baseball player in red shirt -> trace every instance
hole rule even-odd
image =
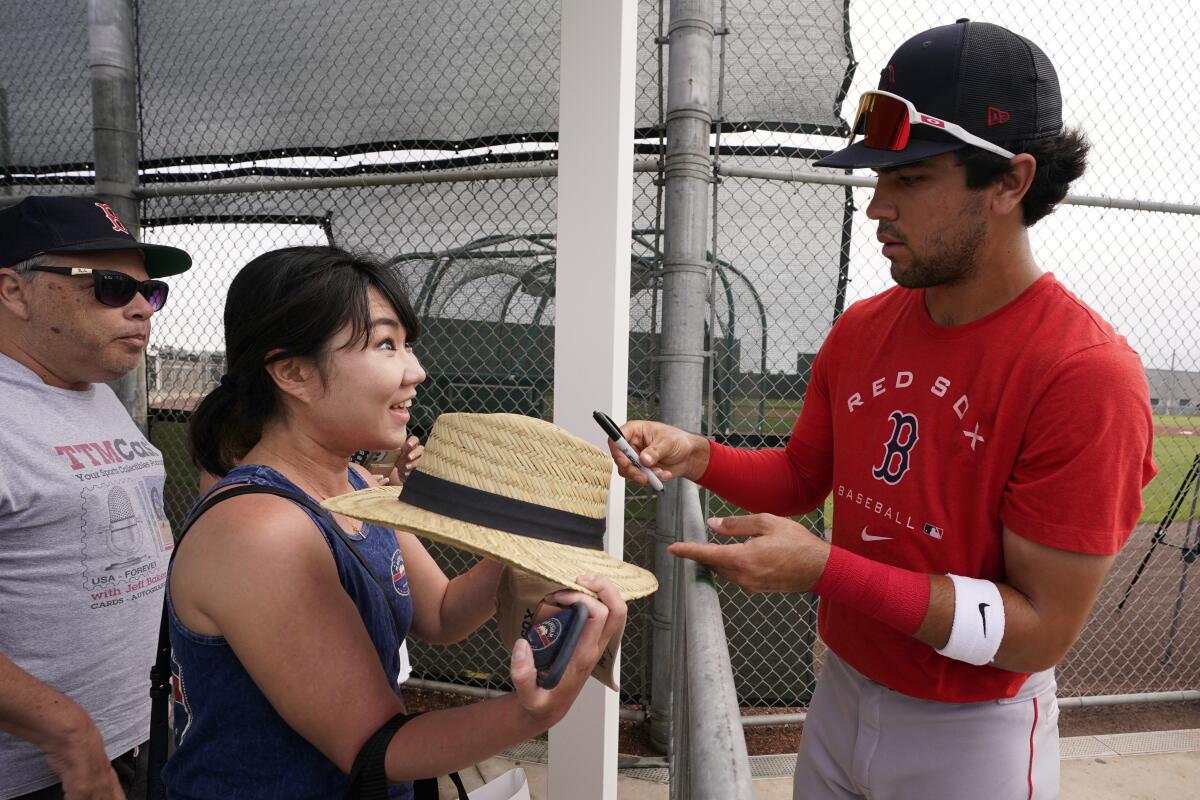
[[[835,323],[814,362],[803,409],[784,450],[740,451],[656,422],[631,421],[621,430],[661,480],[685,476],[754,514],[709,520],[715,535],[749,538],[734,545],[675,543],[668,552],[698,561],[747,590],[811,592],[819,596],[819,631],[829,650],[809,710],[797,759],[795,798],[1050,798],[1058,792],[1059,764],[1054,668],[1076,639],[1114,559],[1142,512],[1141,490],[1154,475],[1149,392],[1139,357],[1108,323],[1036,264],[1026,229],[1051,211],[1083,171],[1088,145],[1079,132],[1063,128],[1058,80],[1050,61],[1034,43],[996,25],[961,20],[920,34],[901,45],[859,104],[850,145],[817,163],[825,167],[874,169],[879,181],[867,210],[897,286],[851,306]],[[786,518],[819,507],[832,492],[834,507],[831,543]],[[646,477],[613,447],[621,475],[643,485]]]

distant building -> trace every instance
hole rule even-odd
[[[1170,414],[1193,415],[1200,414],[1200,372],[1191,372],[1156,369],[1146,369],[1149,386],[1150,400],[1153,411],[1159,414]]]
[[[147,385],[150,408],[187,412],[218,383],[225,370],[225,352],[194,351],[175,347],[158,347],[147,353]]]

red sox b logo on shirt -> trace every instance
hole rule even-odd
[[[889,416],[893,429],[890,438],[884,445],[885,451],[883,461],[872,470],[872,476],[891,485],[898,485],[910,468],[910,455],[918,440],[918,420],[915,415],[895,410]]]

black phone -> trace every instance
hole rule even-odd
[[[537,684],[543,688],[552,689],[558,684],[572,655],[588,617],[587,605],[577,603],[532,626],[522,637],[531,645],[537,676]]]

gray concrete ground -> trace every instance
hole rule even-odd
[[[1200,797],[1200,730],[1063,738],[1062,780],[1060,800],[1187,800]],[[618,800],[666,800],[669,794],[666,782],[636,778],[621,774],[618,779]],[[461,774],[468,791],[518,765],[515,761],[494,757]],[[791,800],[791,777],[755,778],[755,800]],[[527,773],[532,800],[547,800],[545,765],[526,761],[518,763]],[[456,798],[447,781],[442,781],[441,796],[450,800]],[[1177,752],[1158,752],[1173,749]]]

